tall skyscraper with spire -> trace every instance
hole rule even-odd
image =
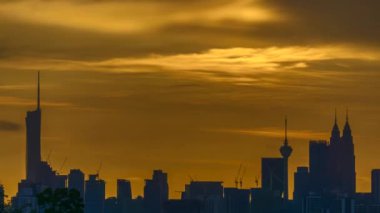
[[[355,161],[354,148],[353,139],[349,122],[348,113],[347,110],[346,117],[346,121],[344,127],[342,137],[340,134],[339,129],[337,124],[337,120],[335,117],[335,124],[334,124],[331,136],[329,150],[329,186],[331,191],[337,192],[341,194],[353,195],[356,190],[356,184]]]
[[[356,179],[354,146],[352,134],[347,111],[346,118],[342,136],[340,133],[336,113],[335,111],[335,117],[330,138],[330,143],[324,142],[318,142],[310,141],[310,163],[311,189],[316,193],[326,193],[324,192],[351,196],[355,194],[356,190]]]
[[[284,143],[281,147],[280,150],[280,152],[283,158],[284,164],[284,177],[283,181],[284,187],[284,196],[283,196],[285,201],[288,201],[288,194],[289,196],[288,187],[288,159],[292,153],[292,147],[288,145],[287,128],[287,118],[285,118],[285,136]]]
[[[331,134],[330,140],[330,144],[335,144],[340,142],[340,132],[337,120],[337,113],[335,109],[335,116],[334,123]]]
[[[33,111],[27,111],[26,122],[26,180],[36,184],[39,180],[38,176],[39,174],[39,170],[41,163],[41,119],[40,96],[40,75],[38,72],[37,87],[37,108]]]
[[[65,187],[66,176],[57,174],[46,161],[42,161],[41,156],[41,115],[40,92],[40,74],[38,71],[37,82],[37,105],[35,111],[27,111],[26,122],[26,181],[32,184],[39,184],[53,188],[58,188]]]

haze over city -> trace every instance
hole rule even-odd
[[[283,119],[288,116],[288,138],[293,150],[289,163],[289,192],[293,191],[293,174],[298,166],[308,166],[308,146],[311,139],[329,139],[336,109],[340,128],[344,123],[347,108],[355,142],[357,191],[370,191],[370,170],[380,168],[378,131],[380,118],[379,27],[379,2],[369,1],[363,6],[359,1],[347,0],[309,2],[264,0],[157,1],[149,0],[132,1],[58,0],[22,0],[14,1],[0,0],[0,143],[0,177],[8,195],[13,196],[17,191],[17,183],[25,177],[25,112],[36,107],[36,73],[41,70],[42,142],[42,158],[50,163],[58,172],[66,174],[70,168],[80,168],[87,174],[96,173],[101,163],[100,177],[107,182],[107,195],[115,195],[117,177],[131,180],[134,197],[143,193],[144,179],[150,177],[153,169],[164,169],[169,175],[170,197],[177,199],[191,178],[198,180],[222,180],[225,186],[234,186],[235,177],[240,165],[245,166],[244,187],[255,187],[255,178],[260,178],[262,157],[280,157],[279,148],[283,144],[284,132]]]

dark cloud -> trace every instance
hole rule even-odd
[[[0,131],[17,131],[21,130],[21,125],[17,123],[11,122],[10,121],[0,120]]]
[[[380,35],[380,14],[377,12],[380,7],[380,2],[375,0],[356,1],[354,0],[339,0],[331,1],[325,0],[309,1],[287,0],[268,0],[263,3],[289,18],[288,25],[284,32],[288,32],[290,39],[295,38],[303,40],[308,37],[310,42],[316,41],[348,43],[347,42],[362,44],[378,44],[378,38]],[[273,34],[277,34],[278,31],[269,30]]]

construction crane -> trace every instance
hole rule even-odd
[[[235,177],[235,187],[238,188],[239,181],[238,181],[240,173],[242,168],[242,164],[240,164],[237,174]]]
[[[240,182],[239,180],[240,184],[240,188],[243,188],[243,179],[246,172],[246,167],[244,167],[243,170],[242,174],[240,178]]]
[[[259,177],[256,176],[255,179],[256,188],[260,187],[259,186]]]
[[[101,161],[98,168],[96,172],[96,175],[99,179],[99,175],[102,167],[102,161]]]
[[[58,171],[58,173],[61,173],[63,168],[66,163],[67,159],[67,158],[66,156]]]

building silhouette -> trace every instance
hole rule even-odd
[[[380,204],[380,169],[373,169],[371,173],[371,187],[372,199],[374,203]]]
[[[252,189],[251,190],[251,213],[280,213],[283,202],[282,199],[281,194],[277,193],[275,193],[271,190],[267,188],[254,188]]]
[[[41,119],[40,96],[40,77],[38,72],[37,103],[37,108],[33,111],[28,111],[25,119],[26,123],[26,180],[32,183],[40,183],[42,178],[40,174],[41,166]]]
[[[64,175],[60,175],[55,171],[52,168],[47,162],[41,160],[41,115],[40,90],[40,75],[38,72],[37,83],[37,104],[36,109],[32,111],[28,111],[25,119],[26,125],[26,178],[18,184],[18,191],[16,195],[12,200],[13,207],[23,209],[24,213],[37,208],[37,204],[36,195],[46,188],[50,188],[54,189],[61,188],[65,188],[67,177]]]
[[[54,188],[65,188],[66,176],[57,174],[47,162],[41,160],[41,115],[40,92],[40,75],[38,72],[37,89],[37,108],[33,111],[28,111],[25,121],[26,121],[26,181],[27,181],[33,184],[40,184],[47,187]]]
[[[329,146],[329,150],[330,172],[329,179],[331,190],[342,194],[346,194],[350,196],[354,195],[356,191],[356,180],[355,163],[354,146],[352,134],[347,113],[346,116],[346,121],[344,127],[342,135],[339,140],[339,129],[337,125],[337,120],[335,117],[335,123],[333,128]]]
[[[262,158],[261,163],[261,177],[262,189],[266,191],[270,191],[271,192],[277,196],[281,196],[284,192],[284,166],[285,166],[283,158]]]
[[[198,201],[202,203],[201,213],[216,213],[220,212],[224,210],[223,201],[223,186],[221,181],[191,181],[190,184],[185,185],[185,190],[183,193],[182,198],[185,200],[193,200]]]
[[[157,213],[161,212],[163,203],[169,200],[169,190],[167,173],[165,173],[161,170],[154,170],[153,173],[152,179],[146,179],[145,181],[144,194],[144,206],[147,212],[152,213]]]
[[[288,160],[292,152],[292,147],[288,145],[287,128],[287,118],[285,118],[285,136],[284,143],[280,148],[280,152],[283,158],[284,168],[283,173],[284,171],[283,178],[283,197],[285,202],[289,201],[288,200],[289,193],[288,190]]]
[[[348,119],[348,115],[346,115],[346,121],[342,136],[340,135],[340,131],[337,123],[337,119],[335,116],[335,121],[331,132],[330,143],[323,141],[310,141],[309,151],[311,191],[319,194],[328,193],[343,194],[351,197],[355,195],[356,189],[356,183],[355,160],[353,139]]]
[[[119,207],[117,198],[115,197],[110,197],[106,199],[105,198],[104,205],[104,212],[107,213],[117,213],[121,212],[118,207]]]
[[[250,213],[250,193],[251,193],[249,189],[228,188],[224,188],[224,205],[225,213]]]
[[[82,199],[84,198],[85,186],[85,176],[83,172],[81,170],[77,169],[71,169],[69,174],[68,177],[68,188],[77,190],[79,192]]]
[[[3,212],[4,208],[5,201],[4,203],[5,196],[5,193],[4,186],[0,184],[0,212]]]
[[[99,180],[98,174],[94,175],[89,175],[89,179],[87,181],[86,179],[85,188],[85,213],[104,213],[105,203],[105,181],[100,179]]]
[[[309,146],[309,157],[310,179],[310,190],[315,193],[320,194],[328,190],[328,185],[327,187],[329,175],[327,174],[329,170],[329,160],[328,143],[325,141],[319,140],[321,141],[310,141]]]
[[[131,207],[132,203],[132,196],[131,185],[130,181],[122,179],[118,179],[117,182],[117,205],[118,203],[119,212],[128,212],[128,209]]]
[[[41,160],[41,125],[40,78],[38,73],[37,96],[36,110],[26,112],[26,177],[19,182],[17,195],[12,198],[12,206],[24,213],[29,213],[34,211],[43,212],[38,206],[37,194],[48,188],[66,188],[78,190],[85,203],[84,213],[283,213],[287,212],[302,213],[373,213],[380,212],[380,169],[373,170],[371,175],[372,179],[371,192],[361,193],[356,193],[355,151],[352,133],[347,113],[342,135],[339,127],[336,114],[329,141],[321,140],[313,140],[309,142],[309,165],[298,167],[294,175],[294,185],[293,200],[289,200],[288,175],[288,161],[293,151],[288,141],[287,120],[285,118],[285,136],[280,151],[281,157],[261,158],[261,188],[246,189],[241,188],[223,188],[223,181],[193,181],[185,185],[185,189],[180,200],[169,200],[169,193],[168,174],[160,170],[153,170],[152,179],[145,179],[144,197],[132,198],[131,181],[121,179],[117,180],[117,195],[105,199],[105,181],[100,179],[98,175],[89,175],[87,182],[83,172],[77,169],[71,169],[68,176],[59,174],[45,161]],[[4,189],[0,185],[0,213],[4,205]]]
[[[132,200],[132,197],[131,184],[129,180],[119,179],[117,181],[117,199],[120,200]]]
[[[294,174],[294,189],[293,198],[294,204],[296,207],[294,208],[294,212],[301,213],[304,207],[303,202],[304,200],[308,195],[310,191],[310,176],[308,167],[298,167],[296,172]]]
[[[163,204],[163,213],[201,213],[203,208],[202,206],[202,202],[197,200],[169,200]]]

